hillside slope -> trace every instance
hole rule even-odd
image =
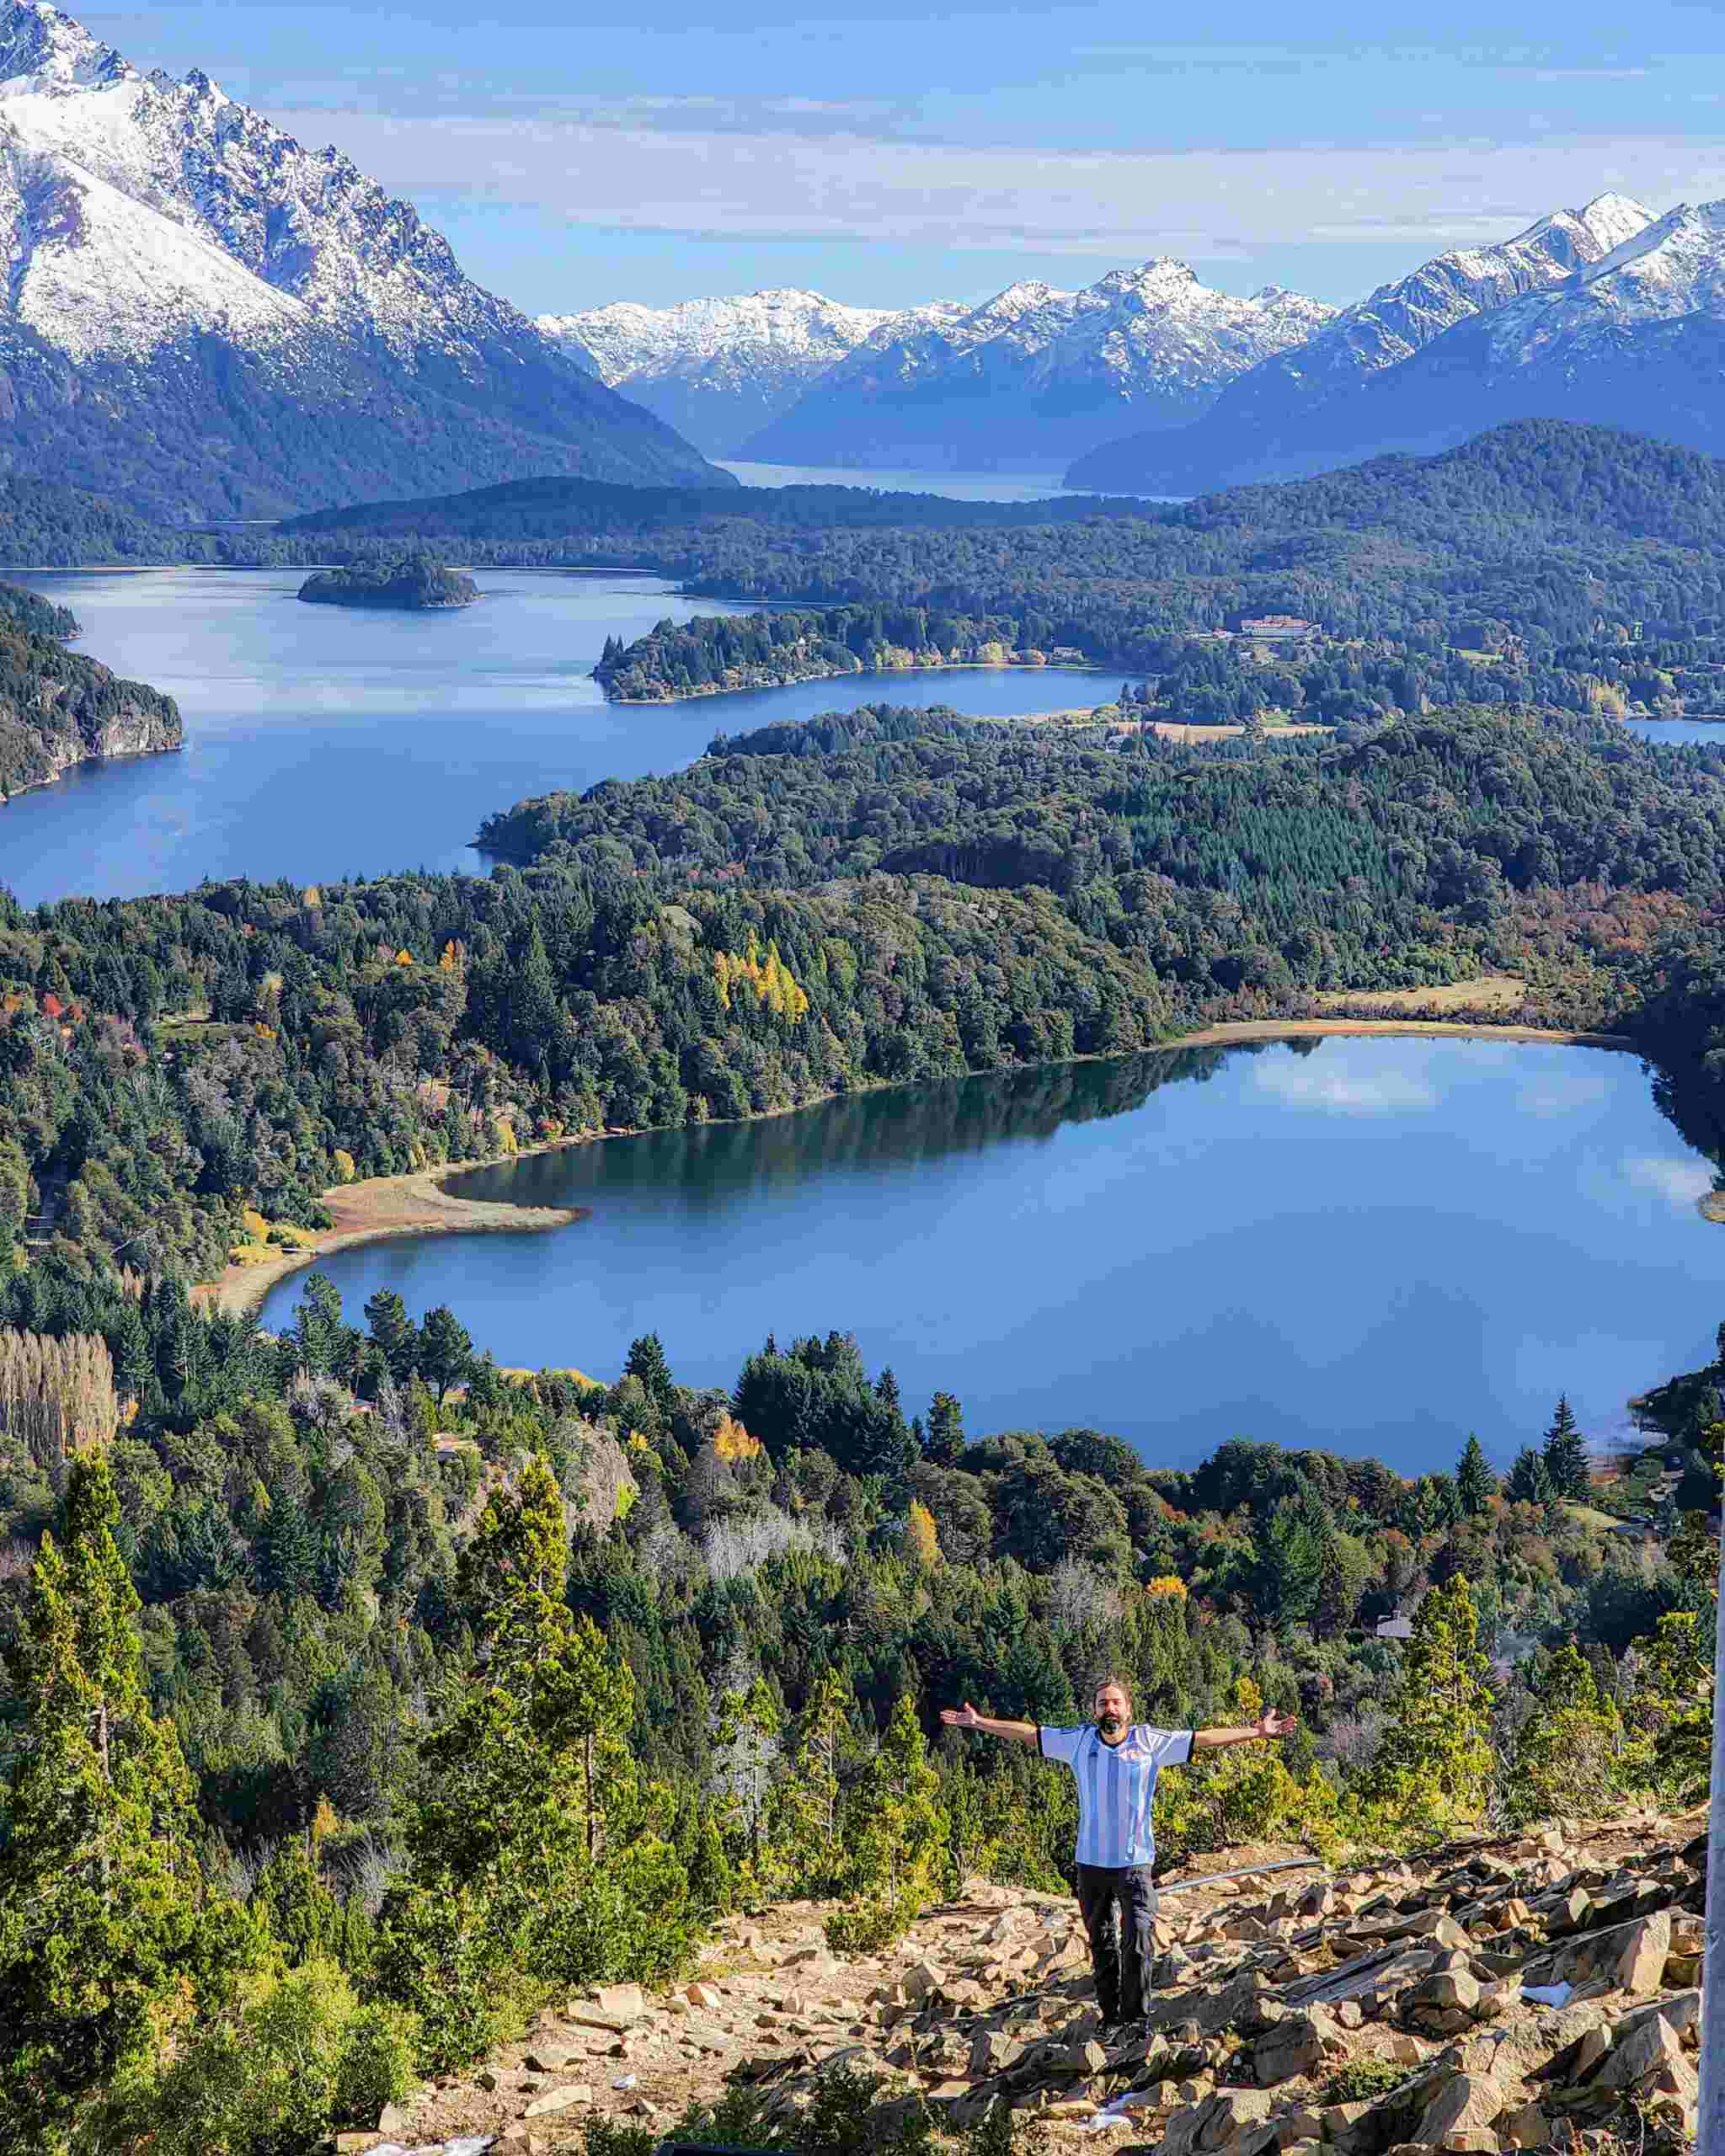
[[[884,2131],[926,2106],[948,2132],[978,2123],[997,2102],[1063,2143],[1262,2156],[1290,2148],[1376,2156],[1394,2147],[1493,2151],[1542,2145],[1569,2129],[1637,2121],[1637,2109],[1694,2128],[1706,1812],[1671,1819],[1638,1814],[1580,1828],[1466,1842],[1418,1860],[1301,1869],[1184,1892],[1164,1879],[1150,2038],[1101,2043],[1082,1930],[1070,1900],[973,1880],[960,1901],[934,1908],[884,1957],[837,1957],[825,1945],[819,1908],[800,1903],[726,1923],[692,1984],[660,1997],[624,1984],[582,1996],[473,2074],[429,2092],[391,2127],[421,2151],[478,2134],[572,2149],[596,2120],[667,2132],[690,2110],[740,2090],[761,2142],[774,2129],[792,2147],[800,2112],[835,2074],[871,2079]],[[1185,1876],[1295,1857],[1293,1849],[1224,1849],[1184,1868]],[[1529,1999],[1526,1984],[1567,1988],[1562,2006]]]

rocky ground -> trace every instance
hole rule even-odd
[[[745,2083],[784,2107],[800,2104],[821,2075],[845,2068],[882,2076],[884,2101],[927,2105],[946,2128],[973,2125],[1003,2099],[1048,2149],[1097,2134],[1114,2148],[1183,2156],[1368,2156],[1573,2148],[1576,2129],[1694,2130],[1706,1821],[1703,1812],[1457,1844],[1426,1860],[1247,1879],[1164,1897],[1151,2033],[1108,2048],[1099,2041],[1084,1939],[1069,1901],[975,1882],[962,1901],[931,1909],[899,1949],[882,1958],[838,1959],[824,1945],[821,1909],[805,1903],[728,1923],[692,1981],[666,1998],[613,1985],[542,2014],[530,2036],[471,2075],[430,2086],[411,2109],[337,2141],[341,2152],[445,2151],[451,2156],[575,2150],[593,2116],[668,2131],[686,2110]],[[1188,1875],[1298,1854],[1233,1850],[1188,1867]]]

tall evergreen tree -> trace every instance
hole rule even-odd
[[[950,1466],[958,1465],[965,1446],[961,1405],[954,1395],[937,1390],[932,1398],[924,1444],[925,1456],[936,1465]]]
[[[1367,1781],[1368,1793],[1403,1823],[1423,1833],[1440,1833],[1477,1817],[1482,1811],[1493,1760],[1489,1739],[1493,1703],[1487,1660],[1478,1647],[1477,1615],[1466,1576],[1459,1572],[1446,1586],[1431,1588],[1421,1604],[1404,1654],[1401,1682],[1386,1720],[1386,1734]]]
[[[438,1305],[427,1312],[419,1338],[416,1359],[417,1371],[435,1390],[437,1403],[441,1408],[451,1387],[467,1383],[477,1366],[471,1337],[447,1305]]]
[[[1545,1435],[1541,1456],[1555,1495],[1560,1498],[1585,1500],[1589,1489],[1589,1460],[1586,1445],[1565,1396],[1559,1398],[1552,1422]]]
[[[1546,1463],[1539,1450],[1525,1446],[1517,1454],[1505,1486],[1505,1494],[1512,1502],[1544,1504],[1551,1502],[1555,1494]]]
[[[172,1725],[152,1716],[144,1691],[136,1594],[113,1537],[120,1515],[108,1460],[100,1453],[76,1454],[70,1465],[59,1536],[45,1534],[17,1635],[5,1658],[16,1707],[7,1834],[0,1857],[0,2150],[41,2148],[68,2125],[82,2100],[127,2067],[147,2063],[244,1955],[254,1934],[238,1910],[208,1912],[193,1840],[197,1831],[192,1782]]]
[[[1470,1433],[1456,1470],[1455,1485],[1464,1515],[1477,1518],[1485,1513],[1498,1487],[1497,1478],[1491,1469],[1477,1436]]]
[[[656,1332],[649,1332],[636,1338],[631,1344],[624,1366],[624,1375],[636,1377],[664,1416],[670,1417],[675,1404],[674,1384],[661,1338]]]

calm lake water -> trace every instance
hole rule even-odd
[[[1631,729],[1650,742],[1672,744],[1691,743],[1725,744],[1725,719],[1696,719],[1657,720],[1629,718],[1625,723]]]
[[[468,1195],[590,1207],[591,1217],[561,1231],[403,1239],[350,1250],[325,1262],[355,1320],[375,1289],[396,1288],[415,1313],[446,1300],[500,1362],[617,1372],[632,1337],[657,1329],[680,1380],[725,1385],[763,1336],[854,1329],[871,1368],[890,1363],[914,1412],[937,1386],[960,1396],[970,1431],[1090,1424],[1126,1436],[1153,1462],[1187,1462],[1232,1434],[1380,1456],[1407,1472],[1450,1465],[1470,1428],[1499,1460],[1541,1431],[1566,1389],[1590,1435],[1621,1431],[1627,1396],[1707,1357],[1725,1301],[1725,1231],[1696,1212],[1712,1176],[1655,1109],[1641,1065],[1630,1055],[1551,1045],[1359,1037],[1153,1056],[871,1095],[764,1122],[612,1140],[460,1177]],[[288,1323],[302,1281],[286,1281],[265,1306],[265,1324]]]
[[[313,881],[421,867],[481,871],[487,866],[467,845],[485,814],[537,792],[677,768],[702,753],[714,734],[873,702],[949,702],[969,712],[1001,715],[1097,703],[1119,688],[1116,677],[1073,670],[974,670],[867,676],[659,707],[607,705],[590,674],[608,635],[633,639],[660,621],[745,611],[719,601],[679,600],[663,579],[613,573],[481,571],[482,603],[455,613],[372,613],[299,603],[303,572],[171,569],[131,573],[62,572],[12,575],[75,611],[85,631],[77,648],[177,698],[185,726],[184,750],[86,768],[0,808],[0,879],[29,905],[69,895],[122,897],[190,889],[203,877]]]

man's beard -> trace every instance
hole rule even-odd
[[[1097,1726],[1103,1737],[1113,1737],[1124,1728],[1124,1718],[1114,1713],[1105,1713],[1096,1716]]]

